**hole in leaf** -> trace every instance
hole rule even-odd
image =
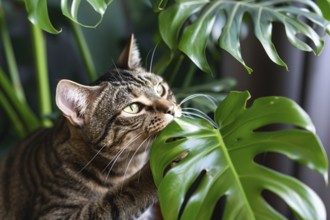
[[[287,175],[291,175],[291,177],[294,173],[294,168],[296,163],[283,154],[271,152],[265,152],[267,153],[262,153],[257,155],[254,159],[255,162],[261,165],[265,166],[274,170],[282,173]]]
[[[188,156],[189,152],[190,151],[185,151],[179,155],[173,162],[174,164],[175,162],[175,164],[180,162],[182,160]]]
[[[213,214],[211,218],[211,220],[215,220],[222,219],[223,213],[224,215],[225,206],[227,198],[226,196],[222,196],[218,201],[214,209]]]
[[[297,33],[296,36],[296,38],[308,45],[314,52],[315,50],[316,52],[317,48],[312,39],[309,38],[305,35],[301,33]],[[302,21],[304,19],[298,19]]]
[[[181,207],[180,208],[178,219],[180,219],[187,204],[189,200],[195,191],[198,187],[200,182],[201,182],[207,171],[206,170],[202,170],[196,179],[192,184],[187,192]]]
[[[296,127],[286,124],[271,124],[269,125],[263,126],[258,128],[253,131],[258,132],[263,132],[276,131],[281,130],[292,129]]]
[[[175,142],[179,140],[186,139],[186,137],[171,137],[167,139],[166,139],[165,143],[170,143]]]
[[[168,170],[172,168],[178,163],[186,157],[188,156],[189,152],[190,151],[185,151],[183,152],[175,159],[167,166],[165,170],[163,175],[165,175],[168,171]]]
[[[271,207],[281,214],[289,219],[296,219],[294,216],[294,215],[290,208],[285,202],[284,200],[274,193],[268,190],[264,190],[262,193],[262,195],[265,200]]]

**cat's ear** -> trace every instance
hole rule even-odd
[[[116,64],[118,68],[119,67],[125,69],[135,69],[141,67],[141,64],[140,53],[137,46],[136,41],[133,34],[132,34],[129,42],[121,53],[118,59]]]
[[[62,112],[65,117],[69,120],[72,125],[77,126],[83,126],[86,121],[86,112],[93,104],[98,96],[102,92],[103,87],[99,86],[85,86],[69,80],[61,80],[58,84],[56,90],[56,103],[58,107]]]

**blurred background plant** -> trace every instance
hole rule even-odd
[[[326,131],[330,128],[330,90],[328,85],[330,64],[325,57],[330,57],[329,38],[322,39],[325,31],[329,33],[330,2],[326,0],[312,1],[308,0],[286,1],[243,1],[239,4],[235,1],[187,1],[145,0],[137,1],[122,0],[117,1],[70,1],[0,0],[0,30],[1,34],[0,57],[0,155],[29,133],[39,127],[52,125],[53,121],[60,115],[54,104],[54,90],[58,80],[65,78],[88,84],[107,71],[114,63],[130,34],[134,33],[138,41],[145,67],[165,77],[172,87],[179,100],[193,93],[211,94],[219,103],[231,89],[249,90],[254,98],[267,95],[278,95],[290,97],[299,103],[311,116],[328,153],[330,148],[330,138]],[[299,178],[313,187],[321,196],[326,204],[330,204],[329,189],[324,188],[322,178],[276,154],[268,154],[261,159],[276,169]],[[214,112],[216,106],[210,106],[208,102],[197,98],[190,104],[205,112]],[[260,8],[252,6],[259,3],[279,9],[260,14]],[[321,56],[317,58],[301,51],[314,51],[317,55],[321,52],[325,40],[327,43]],[[278,208],[287,211],[283,202],[278,202]],[[309,10],[297,10],[300,6]],[[219,48],[217,43],[220,35],[219,43],[223,49]],[[255,71],[250,75],[246,73],[251,71]]]

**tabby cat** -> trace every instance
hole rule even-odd
[[[68,80],[62,80],[58,83],[56,91],[56,104],[63,114],[54,127],[38,130],[12,150],[0,165],[0,219],[133,219],[138,217],[151,205],[157,200],[157,194],[150,170],[148,159],[149,147],[154,137],[175,117],[180,115],[181,110],[166,82],[160,77],[143,69],[140,64],[140,56],[133,35],[130,42],[120,55],[114,69],[104,75],[91,85],[87,86]]]

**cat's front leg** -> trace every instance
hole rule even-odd
[[[151,172],[149,163],[147,163],[142,169],[130,178],[125,181],[122,186],[119,183],[118,187],[113,190],[109,191],[103,199],[104,205],[108,205],[111,210],[111,214],[113,219],[131,219],[137,217],[143,213],[150,206],[157,201],[157,190],[155,185],[153,179]]]
[[[138,217],[153,204],[157,201],[157,191],[153,179],[151,172],[149,163],[147,163],[141,170],[134,175],[128,179],[122,184],[120,184],[113,188],[96,202],[91,203],[86,207],[80,211],[78,218],[81,219],[103,219],[124,220],[133,219]]]

